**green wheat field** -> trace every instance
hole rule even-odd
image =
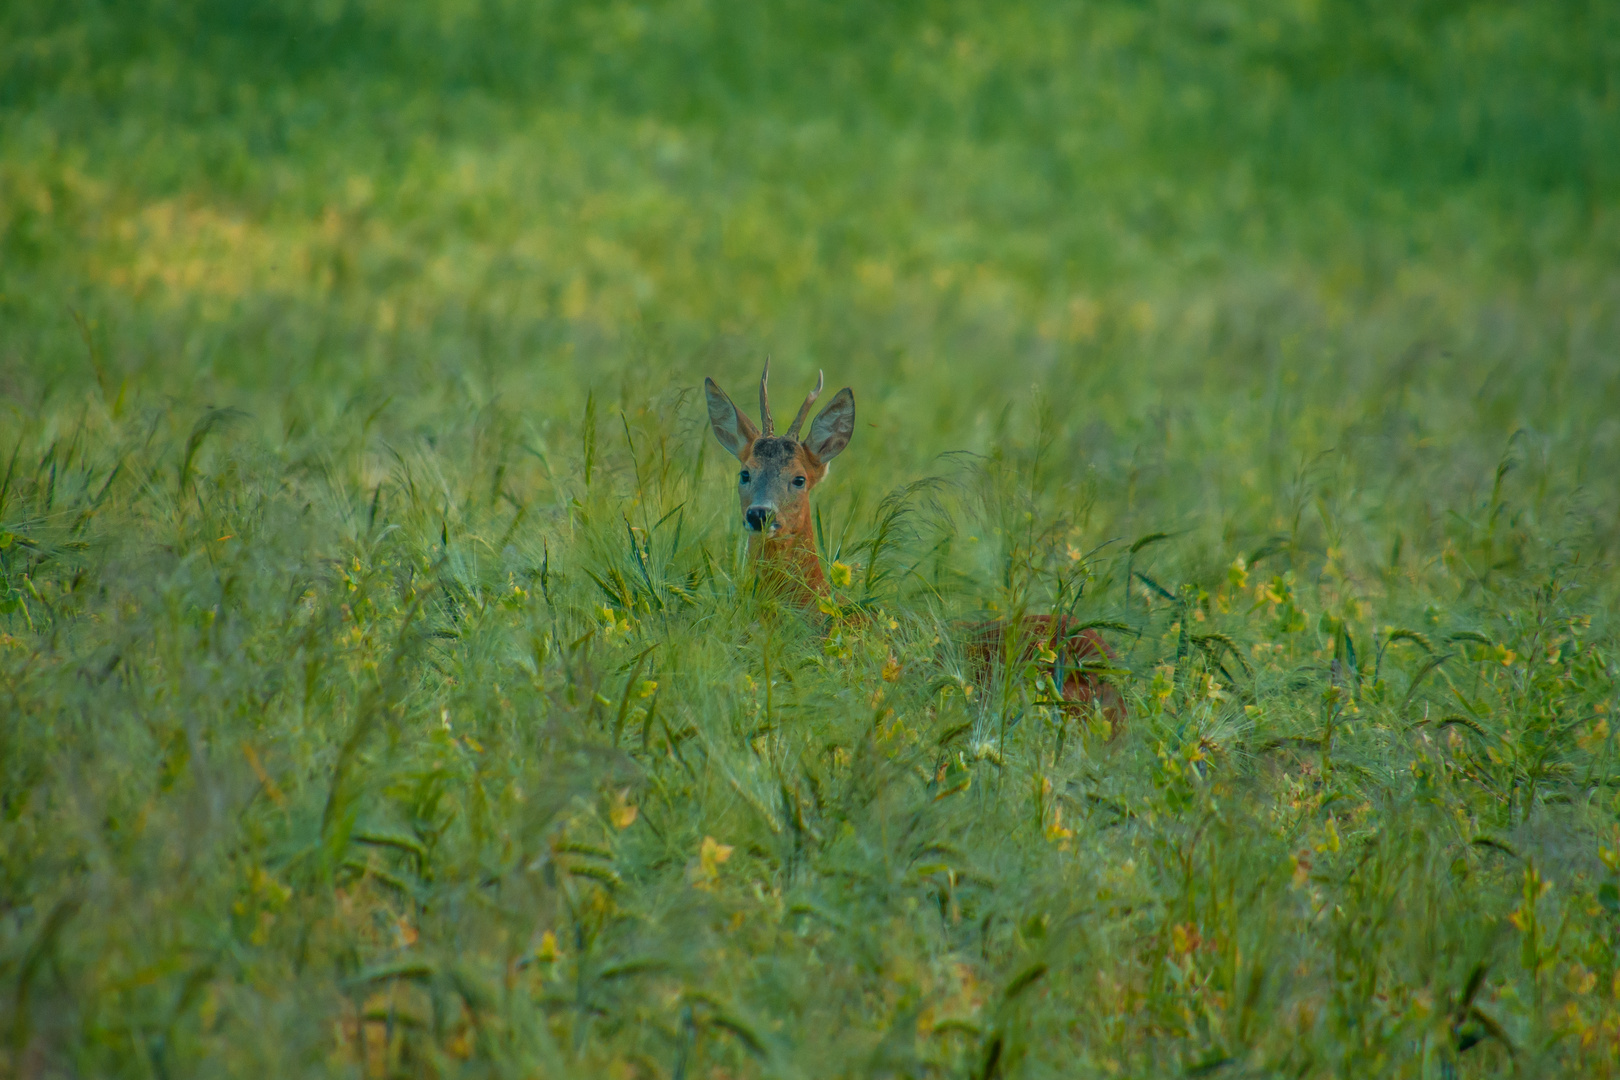
[[[118,0],[0,4],[0,1077],[1003,1078],[1620,1076],[1620,6],[1606,0]],[[815,496],[817,539],[836,586],[822,613],[788,611],[754,588],[729,458],[709,434],[700,385],[709,374],[749,409],[767,355],[780,414],[825,373],[857,396],[856,436]],[[961,619],[1063,611],[1102,629],[1131,715],[1124,730],[1051,707],[1038,661],[976,679],[962,652]]]

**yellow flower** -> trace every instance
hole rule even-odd
[[[830,569],[830,578],[833,585],[839,588],[849,588],[851,581],[851,566],[841,562],[833,562]]]
[[[610,811],[610,819],[615,828],[622,829],[628,828],[638,817],[638,808],[628,800],[632,789],[627,787],[614,794]]]
[[[1238,556],[1228,569],[1228,583],[1236,591],[1240,591],[1246,588],[1248,580],[1247,565],[1244,557]]]
[[[1060,804],[1054,808],[1052,819],[1045,829],[1045,835],[1048,841],[1065,841],[1073,836],[1073,830],[1064,827],[1062,821],[1062,808]]]
[[[1327,822],[1324,840],[1315,846],[1316,852],[1339,852],[1341,845],[1341,841],[1336,825],[1336,819],[1330,816]]]
[[[718,872],[718,866],[728,861],[733,851],[733,846],[719,843],[711,836],[705,836],[700,847],[700,858],[703,869],[708,873],[713,874]]]
[[[1161,665],[1155,669],[1150,691],[1160,703],[1167,702],[1174,692],[1174,684],[1175,668],[1171,665]]]
[[[700,846],[696,865],[688,867],[688,879],[696,888],[711,889],[719,877],[719,866],[729,860],[733,850],[732,846],[719,843],[711,836],[705,836]]]

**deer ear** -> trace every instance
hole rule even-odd
[[[852,390],[847,387],[840,390],[831,401],[814,419],[804,441],[805,448],[823,463],[828,462],[846,447],[853,433],[855,408]]]
[[[717,439],[726,450],[741,460],[746,449],[758,436],[758,430],[736,407],[731,400],[711,378],[705,378],[705,387],[708,412],[712,429]]]

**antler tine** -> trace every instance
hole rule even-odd
[[[774,422],[771,414],[768,397],[768,381],[770,358],[767,356],[760,382],[760,410],[763,436],[770,437],[774,435]]]
[[[788,439],[798,440],[800,427],[808,416],[813,404],[817,399],[824,386],[824,373],[818,370],[818,379],[815,388],[808,394],[786,434]]]

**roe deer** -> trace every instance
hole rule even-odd
[[[853,432],[855,407],[852,389],[843,387],[815,418],[801,442],[799,431],[824,385],[821,375],[783,436],[776,435],[768,398],[769,361],[759,382],[761,429],[754,425],[711,378],[705,379],[708,414],[717,441],[740,461],[738,499],[749,536],[750,557],[767,585],[799,606],[811,611],[829,590],[813,537],[809,492],[827,476],[830,461],[847,446]],[[1067,616],[1027,615],[1016,621],[990,620],[959,625],[966,651],[981,683],[1012,648],[1027,662],[1047,647],[1055,657],[1052,676],[1066,703],[1077,708],[1095,702],[1117,735],[1126,717],[1125,703],[1118,690],[1085,667],[1106,666],[1113,654],[1094,629],[1076,629],[1077,621]]]

